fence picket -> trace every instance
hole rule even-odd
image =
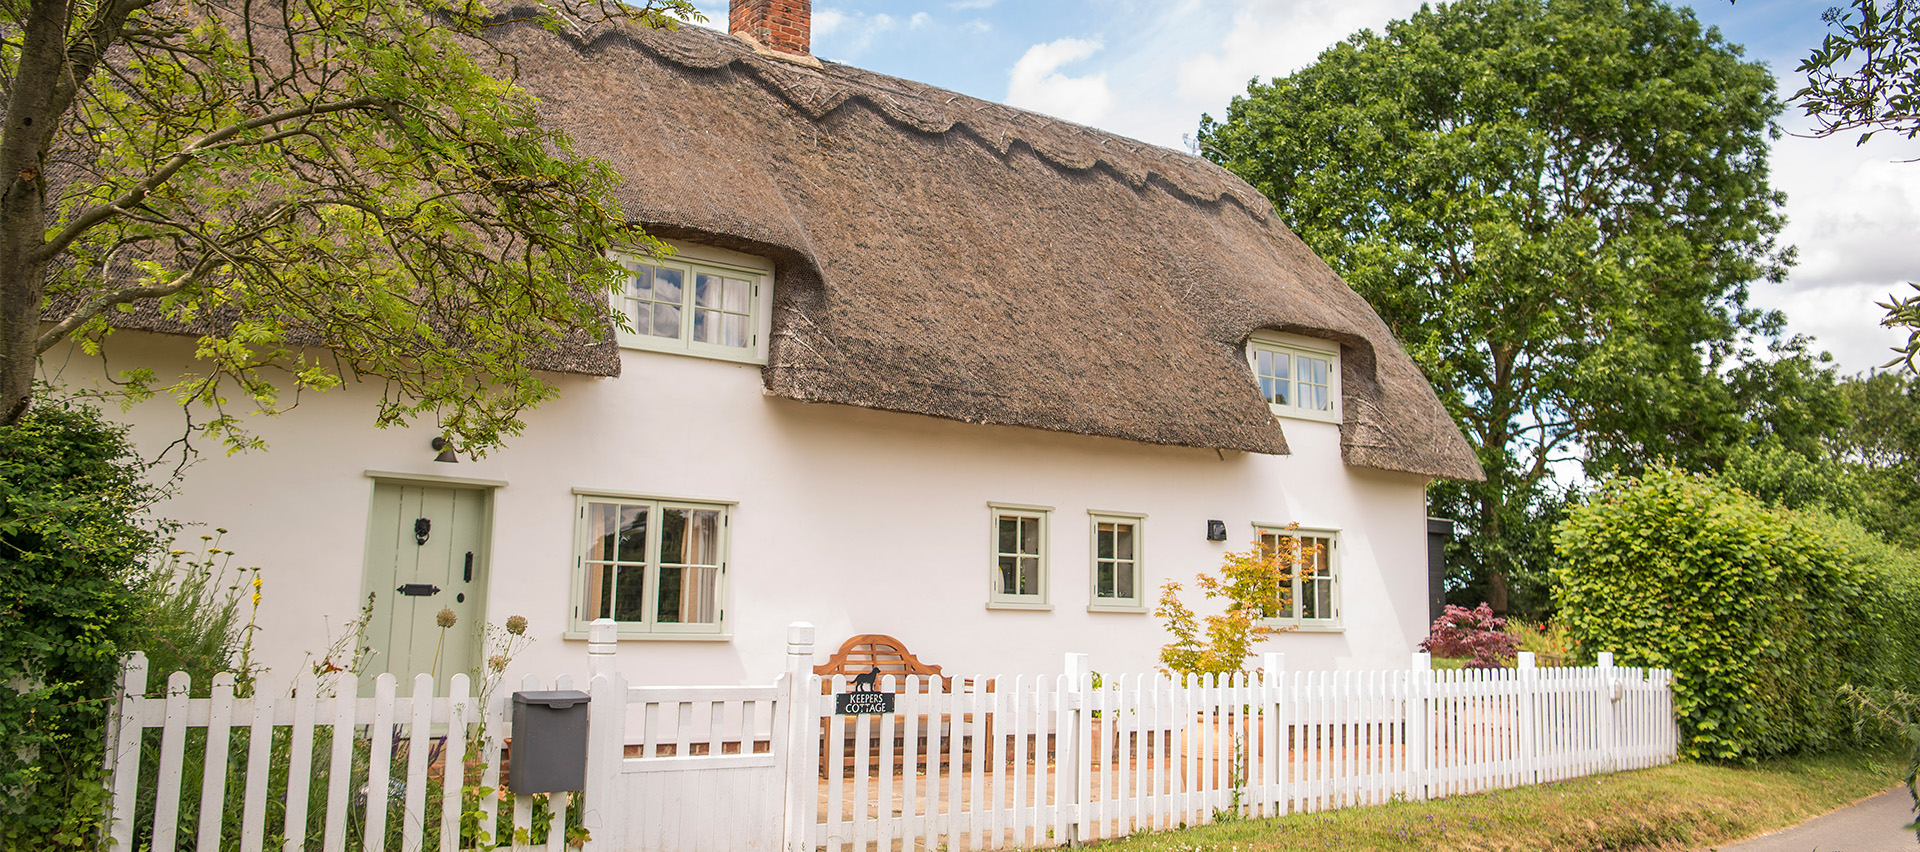
[[[176,671],[169,676],[166,687],[165,714],[162,735],[153,832],[153,849],[174,849],[181,788],[181,779],[184,758],[186,721],[191,680],[187,673]]]
[[[249,735],[246,782],[243,797],[242,828],[240,842],[240,852],[262,852],[267,805],[267,793],[273,729],[274,700],[272,694],[257,692],[251,699],[253,715]],[[168,848],[156,844],[154,848]]]
[[[290,732],[283,832],[287,852],[300,852],[305,846],[308,823],[307,817],[308,789],[313,773],[312,751],[316,712],[317,685],[313,674],[305,673],[295,680],[293,699],[293,722]]]
[[[351,782],[355,734],[356,700],[351,694],[342,695],[336,685],[332,701],[333,716],[331,732],[327,809],[323,822],[323,852],[344,852],[346,845],[347,798]]]
[[[215,674],[211,682],[204,765],[196,849],[218,850],[223,823],[235,678],[229,671]]]
[[[463,807],[462,799],[466,773],[466,750],[467,727],[470,721],[468,696],[470,679],[465,673],[456,673],[450,679],[447,692],[449,718],[443,754],[440,852],[454,852],[460,848],[460,824]]]

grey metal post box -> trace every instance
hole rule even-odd
[[[514,692],[508,787],[515,794],[538,793],[584,790],[585,783],[589,719],[589,693],[577,690]]]

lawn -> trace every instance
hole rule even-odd
[[[1887,789],[1899,782],[1899,759],[1884,753],[1851,753],[1785,758],[1746,768],[1687,763],[1422,803],[1401,803],[1264,820],[1229,821],[1188,830],[1161,832],[1098,844],[1102,852],[1200,852],[1204,850],[1516,850],[1697,850],[1782,828]]]

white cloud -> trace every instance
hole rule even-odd
[[[958,2],[953,2],[948,4],[949,8],[957,11],[976,10],[983,10],[993,7],[997,2],[997,0],[958,0]]]
[[[810,34],[814,36],[827,36],[836,32],[848,21],[848,14],[838,9],[826,7],[814,11],[810,24]]]
[[[961,32],[976,34],[983,34],[989,32],[992,28],[990,24],[984,20],[975,18],[967,21],[961,25]]]
[[[931,16],[925,12],[917,12],[910,17],[908,25],[910,29],[919,29],[928,26],[932,21]]]
[[[1099,40],[1064,38],[1032,46],[1011,68],[1006,102],[1011,105],[1085,124],[1096,124],[1108,115],[1114,100],[1104,72],[1075,77],[1059,73],[1062,66],[1085,60],[1101,50],[1104,44]]]
[[[834,7],[816,7],[813,13],[811,28],[814,54],[845,61],[857,58],[881,35],[897,28],[901,22],[891,15],[880,13],[870,15]]]
[[[1233,96],[1244,92],[1249,79],[1286,75],[1314,60],[1325,48],[1363,28],[1379,28],[1389,18],[1404,18],[1418,9],[1419,0],[1238,0],[1229,31],[1214,45],[1203,48],[1179,64],[1177,96],[1188,100],[1224,104]]]
[[[1877,325],[1885,312],[1874,303],[1911,292],[1905,282],[1920,281],[1920,257],[1912,249],[1920,230],[1920,163],[1898,162],[1920,156],[1920,143],[1882,136],[1863,148],[1852,145],[1852,137],[1817,139],[1789,136],[1773,143],[1772,184],[1788,194],[1787,223],[1780,240],[1799,249],[1799,263],[1791,272],[1785,286],[1755,285],[1753,295],[1755,304],[1785,311],[1791,331],[1816,336],[1819,347],[1832,352],[1847,373],[1880,366],[1892,357],[1887,348],[1904,341],[1904,335]],[[1789,129],[1804,129],[1804,118],[1788,117]]]

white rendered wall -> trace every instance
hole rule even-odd
[[[853,633],[892,633],[923,659],[955,674],[1055,672],[1065,651],[1086,651],[1098,672],[1150,671],[1167,636],[1151,614],[1089,612],[1089,510],[1143,514],[1143,596],[1150,608],[1164,580],[1180,580],[1199,609],[1193,574],[1217,569],[1223,552],[1248,548],[1257,522],[1339,530],[1343,629],[1280,635],[1260,650],[1285,651],[1289,668],[1399,667],[1424,633],[1427,611],[1424,478],[1345,466],[1340,460],[1337,425],[1287,420],[1288,457],[1198,450],[784,400],[763,394],[757,367],[628,350],[620,379],[555,376],[561,397],[530,414],[527,432],[485,459],[433,463],[432,424],[380,431],[371,426],[376,386],[303,397],[297,409],[279,418],[249,418],[271,450],[228,457],[206,444],[177,497],[160,510],[166,517],[224,528],[238,564],[262,566],[265,585],[258,640],[276,679],[294,675],[357,612],[373,470],[496,480],[488,604],[492,622],[523,614],[536,641],[515,660],[514,671],[585,671],[585,642],[563,638],[569,618],[575,488],[733,501],[726,641],[623,641],[619,665],[636,684],[768,681],[780,670],[786,624],[806,620],[818,626],[820,660]],[[1051,506],[1049,611],[988,611],[989,502]],[[111,366],[178,370],[192,350],[189,339],[122,332],[110,341]],[[150,454],[181,436],[184,420],[179,407],[154,401],[111,416],[133,423],[135,440]],[[43,374],[77,390],[99,382],[100,364],[76,352],[46,363]],[[1228,542],[1205,541],[1208,519],[1226,521]]]

